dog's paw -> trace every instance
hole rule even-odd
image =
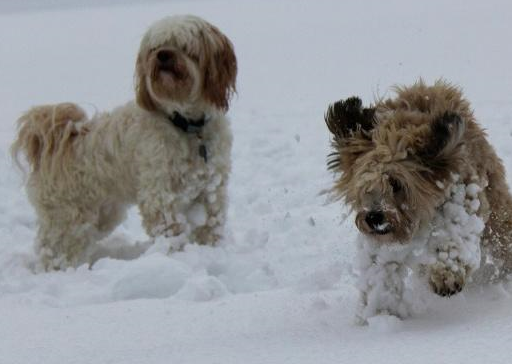
[[[185,229],[185,227],[183,224],[179,223],[175,222],[177,223],[172,223],[167,226],[168,227],[163,227],[159,233],[156,235],[162,235],[167,238],[170,238],[178,236],[184,233]]]
[[[461,291],[465,285],[466,277],[465,269],[457,269],[447,266],[442,263],[436,263],[435,265],[430,267],[429,283],[432,290],[437,295],[445,297],[453,296]]]
[[[218,233],[217,234],[217,229],[214,229],[208,226],[201,226],[203,227],[196,228],[193,233],[192,237],[195,242],[201,245],[214,245],[221,240],[222,236]]]

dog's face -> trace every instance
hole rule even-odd
[[[451,172],[455,171],[465,126],[463,121],[457,114],[446,112],[437,115],[425,112],[389,108],[384,105],[372,108],[362,108],[360,99],[354,97],[344,101],[340,101],[330,106],[325,117],[326,122],[334,137],[333,143],[334,151],[330,156],[329,168],[342,174],[332,190],[339,198],[343,197],[356,213],[356,225],[361,232],[377,241],[385,243],[405,243],[411,240],[420,227],[431,220],[436,208],[441,204],[444,198],[444,184],[449,182]]]
[[[136,73],[136,81],[137,103],[143,108],[150,111],[160,110],[166,112],[179,111],[185,114],[215,110],[224,112],[228,110],[230,96],[235,92],[237,64],[232,44],[227,37],[214,26],[200,18],[192,16],[175,16],[163,19],[152,26],[146,33],[142,40],[137,60]]]

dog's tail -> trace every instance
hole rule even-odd
[[[64,164],[62,159],[69,155],[71,150],[73,140],[79,135],[82,129],[78,127],[77,122],[86,121],[86,114],[81,108],[72,103],[60,103],[62,104],[38,106],[31,109],[23,115],[18,121],[18,136],[11,148],[11,153],[14,160],[19,167],[23,169],[20,159],[20,155],[24,155],[29,165],[31,171],[36,171],[43,168],[48,172],[53,171],[55,168]]]

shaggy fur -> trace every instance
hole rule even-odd
[[[374,241],[384,244],[395,243],[406,244],[414,238],[416,233],[431,222],[435,212],[444,202],[453,180],[452,175],[458,175],[464,184],[475,183],[483,189],[479,194],[480,206],[477,214],[486,224],[481,242],[482,256],[481,273],[486,270],[486,280],[502,278],[512,272],[512,200],[505,178],[505,172],[501,161],[486,138],[486,134],[476,122],[469,104],[463,97],[460,89],[443,81],[438,81],[431,87],[420,81],[409,87],[396,87],[397,96],[392,99],[378,101],[375,105],[364,108],[359,98],[355,97],[339,101],[330,106],[325,116],[326,123],[333,136],[332,146],[334,150],[328,162],[331,170],[340,174],[332,190],[334,196],[345,200],[356,213],[356,224],[359,230]],[[427,268],[432,289],[440,295],[451,295],[461,290],[472,272],[460,276],[438,265]]]
[[[12,147],[14,157],[25,156],[30,167],[27,185],[28,196],[36,211],[38,219],[37,250],[46,269],[60,269],[87,261],[87,251],[93,243],[106,236],[124,219],[127,207],[137,203],[147,233],[151,236],[183,236],[185,241],[195,241],[202,244],[213,244],[221,238],[226,212],[226,189],[230,168],[231,132],[225,115],[230,97],[235,90],[237,66],[232,44],[216,27],[195,16],[176,16],[163,19],[151,26],[142,39],[136,65],[136,100],[107,113],[100,114],[88,119],[83,110],[71,103],[34,107],[19,119],[19,135]],[[183,131],[169,120],[178,113],[187,120],[204,120],[204,126],[193,132]]]

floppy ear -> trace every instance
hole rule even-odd
[[[152,99],[147,87],[146,80],[147,75],[147,71],[141,56],[141,54],[139,54],[137,59],[136,66],[135,82],[136,100],[137,104],[142,108],[149,111],[156,111],[157,107]]]
[[[326,123],[334,138],[331,144],[334,151],[328,157],[328,169],[335,171],[341,171],[346,172],[350,170],[357,158],[368,151],[372,147],[371,137],[369,132],[374,128],[375,122],[375,108],[362,108],[362,101],[357,97],[351,97],[346,100],[342,100],[330,105],[324,117]]]
[[[233,46],[229,39],[214,26],[208,29],[209,34],[202,34],[203,44],[203,59],[202,63],[203,81],[203,95],[205,99],[209,101],[221,110],[228,111],[230,98],[236,90],[237,62]],[[212,43],[210,38],[214,38]]]
[[[352,97],[345,100],[340,100],[329,106],[324,117],[329,130],[333,133],[336,138],[344,139],[352,136],[361,130],[363,136],[368,136],[368,132],[372,130],[374,126],[374,122],[375,108],[363,108],[361,99],[357,97]]]
[[[466,123],[457,113],[451,112],[446,112],[438,117],[431,123],[426,140],[425,145],[417,151],[417,155],[421,158],[421,162],[433,172],[440,172],[453,169],[451,167],[454,163],[458,163],[458,153],[460,150],[460,146],[464,143],[463,138],[466,128]]]

